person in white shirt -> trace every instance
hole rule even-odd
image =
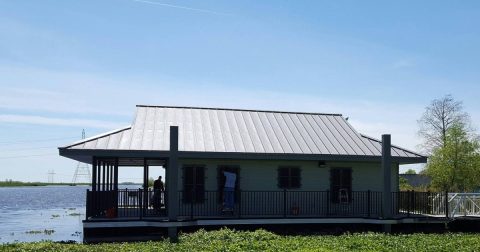
[[[234,205],[234,195],[236,178],[236,174],[231,172],[225,171],[223,173],[225,177],[224,194],[224,211],[233,211]]]

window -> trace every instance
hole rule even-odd
[[[351,168],[331,168],[330,173],[331,201],[334,203],[346,203],[351,202],[352,198],[352,172]]]
[[[301,187],[301,172],[300,168],[296,167],[279,167],[278,170],[278,187],[284,189],[296,189]]]
[[[231,172],[236,174],[235,187],[235,193],[236,197],[234,197],[235,203],[239,202],[238,201],[238,197],[240,188],[240,178],[239,174],[240,169],[238,166],[228,165],[222,165],[217,167],[217,178],[218,198],[218,202],[221,203],[223,202],[223,196],[225,181],[225,177],[223,173],[225,171]]]
[[[188,165],[183,167],[183,174],[184,172],[183,181],[183,199],[185,203],[202,203],[205,199],[205,167],[197,165]]]

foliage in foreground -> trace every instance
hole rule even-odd
[[[244,251],[480,251],[480,234],[425,234],[391,235],[374,233],[348,234],[338,236],[324,235],[281,236],[262,230],[252,232],[223,229],[216,231],[207,231],[201,230],[194,233],[181,235],[178,243],[172,243],[167,240],[152,242],[122,243],[109,243],[92,245],[78,244],[63,244],[50,242],[22,243],[0,245],[0,251],[110,251],[120,252],[125,251]]]

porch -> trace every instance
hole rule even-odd
[[[235,206],[233,211],[223,212],[222,192],[216,191],[190,192],[178,191],[178,210],[177,221],[255,219],[290,219],[313,218],[357,218],[382,220],[387,219],[422,218],[434,218],[447,219],[452,212],[449,208],[451,204],[456,204],[442,193],[422,192],[391,192],[392,212],[388,215],[383,208],[382,199],[382,192],[368,191],[352,191],[347,200],[336,197],[329,191],[305,191],[283,190],[281,191],[236,191],[235,196]],[[151,189],[138,189],[134,190],[124,189],[123,190],[101,191],[87,191],[86,222],[111,222],[139,220],[150,221],[168,221],[168,207],[167,192],[155,192]],[[392,216],[387,218],[383,216]]]

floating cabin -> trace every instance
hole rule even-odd
[[[85,242],[125,239],[130,235],[144,234],[153,239],[160,232],[167,232],[170,237],[176,238],[178,228],[195,227],[243,225],[336,224],[382,224],[388,230],[392,224],[445,222],[445,206],[440,201],[435,209],[424,202],[433,196],[427,193],[398,192],[399,165],[406,164],[425,163],[428,157],[391,144],[390,135],[383,135],[381,140],[358,133],[341,114],[289,112],[213,108],[154,106],[138,105],[132,125],[87,139],[59,148],[59,155],[92,165],[92,187],[87,191],[86,206],[86,218],[83,222]],[[119,189],[118,176],[126,166],[143,168],[143,187],[139,189]],[[224,170],[236,173],[234,193],[234,208],[230,211],[224,212]],[[165,191],[148,189],[149,167],[165,169]]]

